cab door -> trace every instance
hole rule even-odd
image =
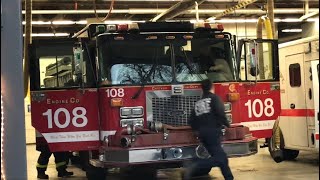
[[[97,89],[95,85],[94,70],[95,65],[89,60],[92,58],[87,58],[89,53],[80,46],[76,49],[73,48],[75,44],[74,40],[62,39],[57,40],[42,40],[34,41],[30,51],[30,79],[31,101],[31,113],[32,125],[42,136],[49,145],[51,151],[69,151],[92,150],[97,149],[99,144],[99,130],[98,107],[98,98]],[[74,56],[75,50],[82,54]],[[76,62],[81,58],[81,63]]]

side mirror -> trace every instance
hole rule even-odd
[[[257,43],[255,42],[250,42],[249,45],[249,52],[250,62],[249,60],[250,64],[250,75],[255,76],[256,76],[259,74],[258,61],[259,63],[258,58],[259,56],[258,55],[259,51],[257,51]]]
[[[75,47],[73,48],[74,60],[74,73],[76,80],[75,78],[75,82],[79,82],[80,81],[81,83],[82,79],[83,71],[82,72],[83,66],[83,52],[81,46],[77,47]]]

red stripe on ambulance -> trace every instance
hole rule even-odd
[[[310,117],[315,116],[315,112],[314,109],[282,109],[280,115],[281,116],[298,117]]]

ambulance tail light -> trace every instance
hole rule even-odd
[[[228,93],[227,95],[228,101],[232,102],[237,101],[240,99],[240,94],[238,93]]]
[[[121,98],[112,98],[111,101],[111,107],[119,107],[123,106],[123,99]]]

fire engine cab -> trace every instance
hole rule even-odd
[[[136,24],[91,24],[73,36],[76,38],[51,41],[34,41],[30,53],[30,76],[32,124],[41,136],[37,136],[37,143],[48,143],[51,151],[80,151],[88,154],[91,170],[87,170],[87,177],[94,179],[104,175],[103,168],[150,164],[177,164],[195,157],[205,158],[208,156],[188,125],[188,119],[195,102],[201,98],[200,81],[207,78],[213,81],[213,92],[220,96],[224,103],[226,115],[232,126],[224,131],[223,148],[229,156],[243,156],[257,153],[257,138],[271,138],[273,124],[280,114],[280,97],[277,42],[272,40],[245,40],[240,42],[241,52],[236,55],[236,42],[231,34],[223,31],[222,25],[200,23],[170,22],[151,23],[147,22]]]

